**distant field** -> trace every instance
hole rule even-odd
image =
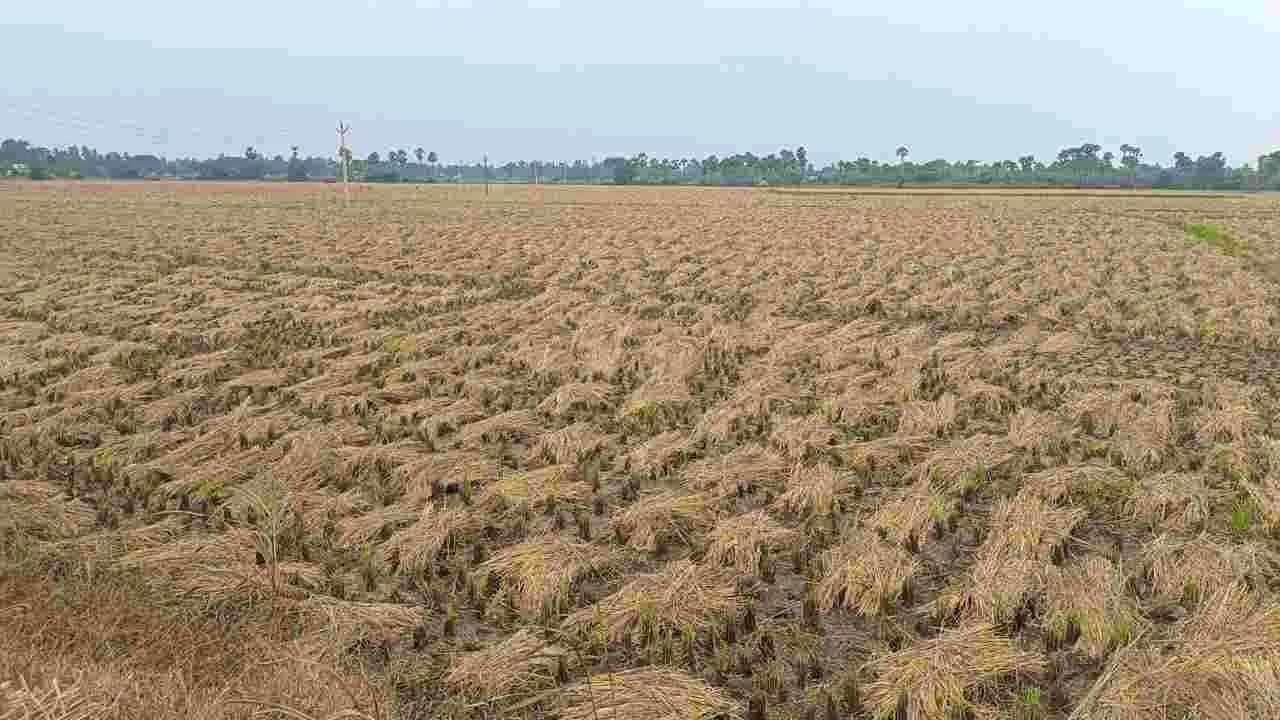
[[[493,185],[385,187],[282,183],[2,183],[0,214],[0,684],[0,713],[62,702],[103,718],[339,718],[678,718],[1267,718],[1280,713],[1280,565],[1280,216],[1275,195],[981,190],[624,188]]]
[[[1071,198],[1092,197],[1115,199],[1169,199],[1181,197],[1193,200],[1216,199],[1242,199],[1259,194],[1240,192],[1221,192],[1112,187],[1105,188],[1038,187],[963,185],[908,185],[900,188],[879,186],[804,186],[771,188],[772,191],[780,194],[821,196],[832,195],[951,196],[991,196],[1048,198],[1055,197]],[[1276,202],[1274,194],[1269,201]],[[1260,198],[1260,202],[1268,201]]]

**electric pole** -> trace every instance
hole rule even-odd
[[[347,140],[351,130],[350,126],[340,121],[337,128],[337,132],[339,140],[339,145],[338,152],[344,190],[344,194],[349,195],[349,168],[351,153]]]

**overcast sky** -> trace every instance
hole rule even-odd
[[[899,144],[909,145],[913,159],[1010,159],[1029,153],[1048,159],[1064,146],[1094,141],[1113,151],[1124,141],[1141,145],[1148,161],[1167,163],[1176,149],[1196,155],[1222,150],[1235,165],[1280,147],[1280,0],[1123,0],[1050,3],[1004,0],[965,2],[680,2],[669,0],[490,2],[235,0],[201,3],[166,0],[31,0],[6,6],[0,39],[6,66],[0,88],[0,137],[19,136],[44,145],[86,144],[99,148],[169,155],[239,153],[250,143],[273,156],[299,144],[304,153],[332,155],[337,121],[352,123],[355,153],[422,146],[450,160],[570,159],[619,154],[685,156],[806,146],[815,162],[863,156],[890,161]]]

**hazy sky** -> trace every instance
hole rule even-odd
[[[1114,151],[1122,141],[1141,145],[1147,160],[1167,163],[1175,149],[1197,155],[1223,150],[1236,165],[1280,146],[1280,0],[1177,1],[1173,0],[926,2],[677,2],[673,0],[501,2],[229,0],[203,4],[178,0],[30,0],[8,4],[0,34],[7,65],[0,86],[0,137],[20,136],[45,145],[75,144],[165,155],[239,153],[249,143],[274,156],[297,143],[305,153],[333,154],[337,120],[352,123],[355,153],[422,146],[450,159],[568,159],[638,152],[667,156],[748,151],[766,153],[803,143],[817,162],[860,156],[892,160],[894,147],[906,143],[915,159],[1006,159],[1029,153],[1049,159],[1062,147],[1092,140]]]

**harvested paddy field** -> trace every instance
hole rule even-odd
[[[1260,719],[1280,716],[1280,204],[1273,195],[867,194],[676,188],[358,187],[347,197],[332,185],[9,184],[0,195],[0,684],[0,718],[560,718],[567,720],[774,718]]]

